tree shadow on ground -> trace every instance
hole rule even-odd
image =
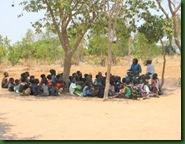
[[[2,120],[3,119],[3,120],[7,118],[3,118],[5,117],[1,118],[3,114],[4,115],[6,114],[4,113],[0,113],[0,120],[1,120],[0,123],[0,140],[37,140],[40,136],[41,135],[37,135],[29,137],[20,137],[16,134],[11,133],[11,128],[14,126],[10,124],[5,122],[1,122]]]

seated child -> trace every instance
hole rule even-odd
[[[132,89],[132,98],[135,99],[140,98],[141,97],[141,93],[140,88],[138,84],[138,80],[136,78],[133,82],[133,86],[131,87]]]
[[[19,93],[19,90],[20,82],[17,78],[15,81],[14,90],[15,93]]]
[[[13,92],[14,90],[15,83],[14,82],[14,78],[10,78],[8,84],[8,91]]]
[[[41,94],[43,96],[49,96],[49,93],[48,82],[46,78],[46,77],[42,79],[43,81],[41,87],[43,91]]]
[[[69,93],[72,95],[74,95],[75,90],[77,87],[76,83],[76,79],[74,78],[72,78],[72,81],[69,87]]]
[[[90,83],[87,81],[86,80],[85,85],[83,89],[83,96],[93,96],[93,93],[91,89]]]
[[[38,84],[39,84],[39,79],[34,79],[34,82],[32,86],[31,93],[36,96],[41,94],[40,93],[40,92]]]
[[[130,79],[127,78],[126,81],[127,82],[123,84],[123,89],[120,89],[120,90],[119,94],[112,97],[113,98],[117,97],[122,98],[131,99],[132,97],[132,92],[130,84]]]
[[[58,96],[59,94],[57,86],[56,87],[57,83],[56,82],[52,82],[52,85],[50,90],[51,96]]]
[[[46,77],[45,74],[42,74],[40,75],[41,79],[39,85],[39,87],[42,87],[43,82]]]
[[[159,89],[159,81],[158,76],[155,72],[152,77],[152,82],[151,80],[152,87],[152,91],[155,95],[156,96],[158,97]]]
[[[8,78],[9,76],[8,72],[4,72],[4,78],[3,76],[1,87],[4,88],[8,88]]]

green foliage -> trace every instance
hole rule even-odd
[[[13,46],[9,46],[7,49],[7,59],[10,61],[12,65],[14,65],[18,63],[20,59],[34,59],[46,61],[49,63],[53,63],[55,61],[59,59],[65,54],[62,53],[64,53],[60,45],[60,43],[57,37],[51,37],[45,36],[45,34],[43,34],[43,39],[34,42],[34,35],[31,30],[28,30],[25,36],[22,40],[23,41],[16,42]],[[2,49],[0,46],[0,54]],[[48,36],[48,32],[46,32],[46,36],[47,34]]]
[[[134,56],[143,60],[146,60],[148,58],[153,58],[161,54],[162,52],[162,51],[161,47],[156,45],[156,43],[152,43],[148,42],[148,41],[144,34],[140,33],[137,33],[134,38],[133,43],[133,48],[132,52]]]
[[[59,40],[56,38],[49,38],[51,39],[40,40],[34,43],[32,46],[34,52],[33,53],[33,58],[35,58],[39,60],[46,60],[50,63],[51,63],[61,58],[64,52],[63,51],[61,47],[60,46]]]
[[[3,59],[6,55],[7,50],[10,46],[10,41],[7,37],[3,38],[0,34],[0,64],[1,64]]]
[[[143,16],[146,22],[138,29],[140,33],[143,33],[150,43],[157,42],[164,37],[164,28],[163,30],[164,21],[161,17],[155,16],[150,15],[152,14],[147,13],[143,13]]]
[[[6,50],[5,49],[4,47],[0,45],[0,65],[2,62],[2,60],[5,55]]]
[[[88,46],[89,52],[90,54],[99,56],[106,55],[107,55],[107,51],[108,43],[107,38],[102,36],[96,36],[92,38],[89,40],[89,42]]]
[[[21,42],[17,42],[16,44],[8,49],[7,59],[9,60],[12,65],[13,66],[18,63],[18,62],[21,58],[22,53],[21,55],[22,51],[20,49],[21,45],[22,46]]]
[[[162,16],[158,16],[154,15],[154,16],[149,13],[143,13],[143,17],[142,15],[143,19],[144,17],[145,23],[137,29],[140,31],[138,32],[143,33],[150,43],[157,42],[163,38],[165,36],[166,36],[170,39],[171,39],[173,35],[172,24],[172,20],[170,19],[163,19]]]

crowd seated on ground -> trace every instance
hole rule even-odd
[[[50,75],[41,74],[39,79],[32,75],[31,76],[29,72],[25,72],[20,75],[20,79],[9,78],[8,72],[4,72],[4,77],[2,80],[2,88],[8,89],[8,91],[18,93],[23,96],[29,95],[40,96],[55,96],[62,95],[62,93],[67,92],[71,95],[75,95],[85,97],[96,97],[103,98],[104,94],[105,85],[106,77],[106,72],[104,77],[100,71],[95,77],[94,81],[91,74],[83,74],[79,71],[76,72],[69,76],[69,88],[65,83],[62,78],[63,73],[56,74],[56,70],[52,69],[50,71]],[[156,73],[146,72],[148,73],[140,75],[141,71],[142,71],[137,59],[133,59],[133,63],[126,76],[122,78],[118,76],[110,74],[110,85],[108,95],[110,98],[114,98],[118,97],[122,98],[133,99],[143,98],[144,99],[152,97],[159,97],[162,93],[160,89],[159,79]],[[147,64],[150,65],[151,61]]]

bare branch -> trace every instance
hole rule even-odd
[[[175,8],[174,13],[176,13],[181,7],[181,1],[178,6]]]
[[[171,13],[173,16],[173,11],[171,2],[172,1],[168,0],[168,5]]]
[[[161,2],[157,1],[159,0],[156,0],[157,3],[162,12],[165,14],[166,18],[170,18],[169,17],[167,13],[161,5]]]

